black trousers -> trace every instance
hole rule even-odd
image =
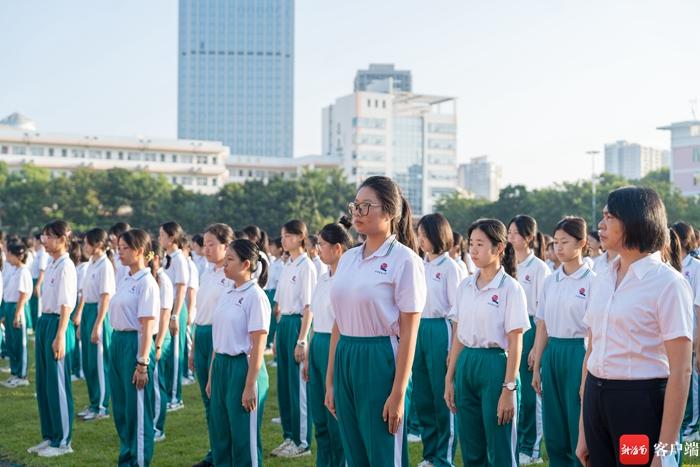
[[[596,467],[621,466],[619,455],[620,450],[619,443],[620,435],[645,434],[649,439],[649,466],[654,456],[654,445],[658,442],[663,413],[666,379],[634,380],[609,380],[597,378],[588,372],[585,386],[582,409],[584,429],[590,458],[590,465]]]

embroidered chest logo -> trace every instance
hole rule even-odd
[[[132,285],[130,289],[130,293],[132,293],[132,294],[136,292],[136,284]]]
[[[492,294],[491,301],[487,303],[489,303],[489,305],[497,307],[499,306],[499,296],[496,294],[494,294],[493,296]]]
[[[577,297],[580,298],[586,298],[586,289],[582,287],[578,291]]]
[[[226,279],[224,278],[222,278],[219,283],[222,286],[226,285],[225,284]]]
[[[242,298],[239,298],[238,303],[237,301],[238,305],[241,305],[244,299],[244,297],[240,297]]]
[[[295,284],[296,282],[296,275],[294,275],[293,277],[292,275],[291,282],[291,283]]]
[[[441,278],[441,273],[439,272],[438,271],[435,275],[435,279],[439,281]]]
[[[375,271],[376,273],[384,275],[388,274],[388,264],[386,263],[382,263],[379,268],[379,269]]]
[[[687,271],[683,274],[688,278],[690,278],[690,273],[691,272]]]
[[[529,274],[526,274],[524,280],[524,282],[528,284],[531,283],[531,279]]]

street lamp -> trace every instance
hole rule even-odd
[[[592,188],[592,215],[591,219],[592,225],[595,225],[596,213],[596,181],[597,179],[595,171],[595,161],[596,155],[601,152],[596,150],[591,150],[586,152],[586,154],[591,156],[592,166],[591,178]]]

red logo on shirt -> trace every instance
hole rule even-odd
[[[685,276],[689,278],[690,276],[690,275],[689,271],[687,271],[683,274],[685,274]]]
[[[498,295],[494,295],[491,297],[492,303],[493,303],[497,305],[499,304],[499,299]]]
[[[388,264],[386,263],[382,263],[380,266],[381,271],[386,272],[388,267]]]
[[[528,275],[525,276],[525,281],[529,283],[530,281],[530,276]]]
[[[586,290],[585,288],[581,288],[580,287],[579,292],[580,295],[585,297],[586,295]]]

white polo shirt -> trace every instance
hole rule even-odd
[[[694,305],[700,306],[700,261],[688,254],[682,264],[682,273],[683,275],[689,283],[693,294],[694,301]]]
[[[231,287],[221,297],[213,314],[212,333],[214,352],[230,355],[249,354],[251,349],[250,333],[263,330],[267,332],[269,328],[271,315],[271,309],[269,301],[263,290],[258,285],[256,279],[251,279],[239,288]]]
[[[327,273],[329,268],[328,267],[325,263],[321,260],[320,255],[317,254],[312,260],[317,272],[317,277],[319,277],[323,274]]]
[[[187,260],[182,253],[182,250],[178,249],[170,255],[170,263],[168,268],[165,268],[165,271],[172,283],[174,288],[180,284],[187,286],[190,282],[190,269]],[[163,265],[167,265],[167,258]]]
[[[331,290],[333,282],[333,277],[327,272],[320,277],[313,295],[311,306],[311,310],[313,313],[313,326],[314,332],[331,333],[335,320],[335,314],[332,307],[331,298]]]
[[[199,289],[200,285],[200,275],[197,266],[192,258],[188,256],[187,261],[189,272],[189,278],[188,282],[187,287],[195,290],[195,291]]]
[[[265,290],[276,290],[284,265],[284,263],[281,258],[275,258],[270,265],[270,269],[268,275],[268,281],[265,286]]]
[[[427,293],[425,284],[423,260],[413,251],[402,244],[392,234],[373,255],[363,258],[364,245],[350,249],[341,258],[338,264],[331,291],[331,302],[336,315],[336,322],[342,335],[363,337],[386,336],[399,336],[399,313],[421,313],[425,306]]]
[[[76,266],[77,284],[78,297],[82,292],[83,288],[86,277],[87,271],[89,265],[89,261],[85,261],[87,262],[82,262]]]
[[[457,265],[460,269],[463,278],[465,278],[469,276],[470,275],[466,264],[461,258],[457,257],[458,258],[454,260]]]
[[[22,265],[18,268],[14,267],[8,268],[9,264],[8,262],[5,266],[8,270],[8,274],[5,279],[5,284],[0,286],[0,295],[2,295],[2,300],[6,303],[14,303],[18,302],[20,293],[26,293],[31,297],[33,290],[33,284],[30,270],[26,265]],[[6,328],[9,323],[5,323]]]
[[[544,320],[548,336],[560,338],[583,338],[587,336],[588,328],[583,319],[590,297],[591,285],[595,277],[595,274],[585,262],[579,269],[570,275],[566,275],[562,265],[551,275],[545,279],[540,297],[536,316],[538,320]]]
[[[425,278],[427,293],[427,300],[421,318],[454,318],[451,314],[455,309],[457,289],[463,277],[458,265],[449,257],[449,253],[446,252],[430,261],[424,261]]]
[[[605,273],[608,271],[612,262],[609,258],[608,252],[604,252],[594,259],[593,271],[598,275]]]
[[[38,279],[39,275],[41,271],[45,271],[48,265],[50,258],[50,256],[43,247],[35,252],[35,256],[31,266],[31,271],[32,279]]]
[[[164,268],[160,268],[157,273],[158,277],[157,285],[159,286],[160,309],[165,309],[172,310],[174,303],[174,288],[172,283],[170,279],[163,269]]]
[[[65,305],[72,311],[75,307],[77,299],[77,274],[75,266],[69,257],[68,253],[64,253],[61,257],[50,262],[45,272],[45,277],[41,293],[42,313],[47,314],[60,314],[60,307]]]
[[[518,264],[516,269],[517,279],[525,292],[527,303],[528,316],[534,317],[537,309],[539,296],[546,277],[550,275],[551,271],[543,261],[538,258],[532,252],[522,262]]]
[[[161,307],[158,286],[151,273],[149,268],[144,268],[133,275],[129,274],[119,283],[115,295],[110,302],[109,317],[111,326],[118,331],[141,331],[140,318],[154,318],[154,323],[152,329],[154,336],[158,332],[160,312]]]
[[[636,380],[668,377],[670,368],[663,341],[684,337],[692,340],[693,320],[692,294],[687,281],[670,266],[662,262],[658,252],[632,263],[619,286],[615,289],[616,277],[620,264],[619,257],[614,261],[608,272],[597,275],[592,285],[590,301],[583,322],[590,327],[592,336],[592,350],[586,367],[594,376],[605,379]]]
[[[88,264],[85,278],[82,284],[81,290],[86,303],[98,303],[103,294],[114,296],[116,291],[115,274],[113,266],[107,258],[107,254],[104,254],[94,262],[90,261]]]
[[[225,276],[223,267],[216,269],[214,264],[213,264],[202,274],[201,286],[197,293],[197,313],[194,322],[198,325],[211,325],[214,311],[222,295],[231,288],[233,287],[233,283]]]
[[[477,282],[480,275],[480,270],[462,282],[457,292],[456,304],[457,310],[455,314],[458,322],[458,338],[464,346],[474,348],[500,348],[508,351],[508,343],[507,334],[516,329],[520,329],[524,332],[530,329],[525,293],[521,285],[501,268],[492,280],[482,289],[478,289]]]
[[[317,279],[315,267],[305,252],[294,260],[290,259],[284,266],[281,275],[276,291],[275,300],[279,305],[282,315],[302,314],[305,306],[310,305]]]

